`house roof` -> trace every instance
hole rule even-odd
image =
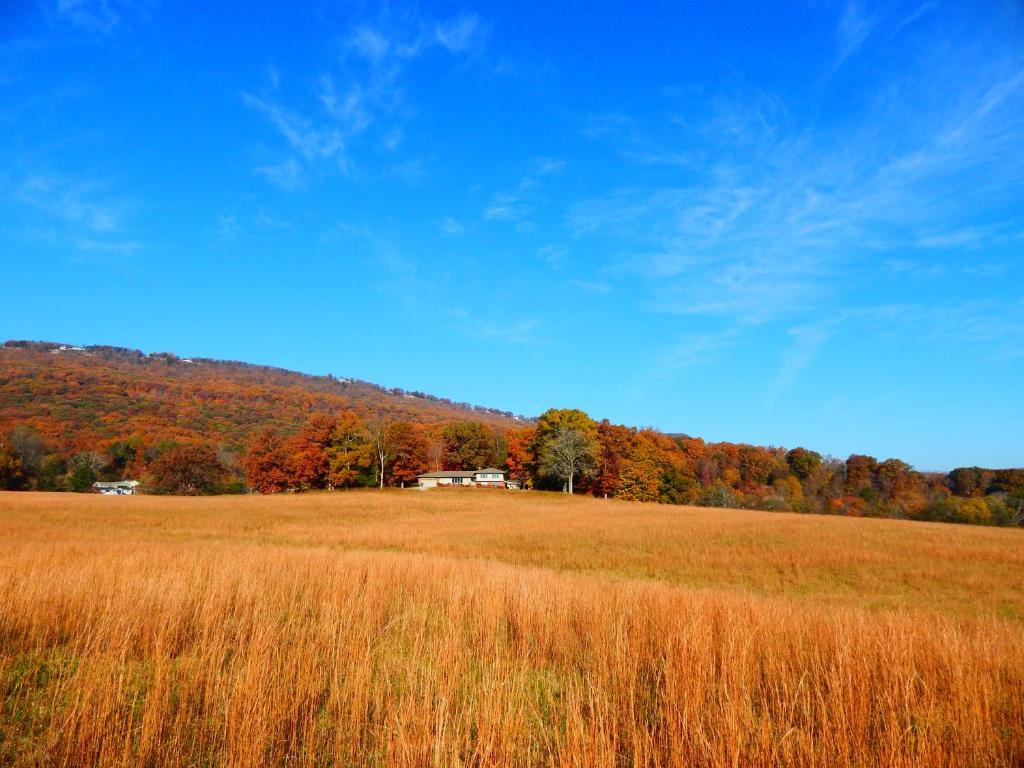
[[[496,468],[485,468],[472,471],[441,471],[424,473],[417,476],[420,478],[453,478],[458,477],[467,478],[471,478],[478,474],[489,473],[493,473],[504,474],[504,470]]]
[[[99,488],[121,488],[128,487],[132,488],[140,486],[140,482],[133,480],[122,480],[124,481],[108,482],[94,482],[92,487]]]

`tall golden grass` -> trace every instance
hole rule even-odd
[[[0,765],[133,766],[527,766],[952,766],[1024,764],[1024,532],[893,522],[634,505],[540,494],[432,491],[228,499],[118,498],[0,493]]]

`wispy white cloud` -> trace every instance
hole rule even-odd
[[[994,361],[1024,358],[1024,299],[1009,302],[990,299],[970,300],[951,299],[938,302],[912,302],[870,305],[840,309],[791,329],[790,334],[794,341],[790,348],[794,362],[790,364],[800,373],[823,343],[844,333],[852,333],[861,338],[874,338],[888,343],[936,346],[946,349],[955,347],[959,356],[970,352],[973,357]]]
[[[229,243],[239,239],[265,233],[289,228],[292,223],[287,219],[261,206],[246,206],[230,209],[222,212],[216,217],[216,221],[206,234],[211,236],[216,241],[222,243]]]
[[[1024,144],[1024,69],[1013,51],[976,48],[951,54],[942,44],[922,52],[913,74],[899,74],[862,99],[864,107],[829,127],[797,119],[779,97],[754,89],[751,101],[759,107],[735,106],[744,100],[707,98],[695,106],[696,115],[675,119],[692,161],[676,183],[632,186],[570,204],[566,223],[579,240],[600,242],[619,257],[602,268],[649,286],[649,308],[672,313],[721,315],[742,323],[763,322],[829,304],[836,294],[886,268],[891,276],[900,271],[902,256],[890,255],[905,249],[983,247],[1022,225],[1024,214],[1006,205],[1024,184],[1024,154],[1013,149]],[[637,122],[619,115],[597,134],[623,149],[632,150],[646,141]],[[979,224],[979,214],[999,218]],[[922,276],[903,268],[904,278]]]
[[[914,7],[905,15],[897,20],[891,27],[890,37],[896,37],[908,27],[912,25],[940,6],[942,0],[925,0]]]
[[[654,357],[651,375],[656,378],[670,378],[683,369],[712,364],[731,351],[741,356],[755,342],[760,350],[778,348],[778,363],[764,390],[765,406],[771,410],[812,370],[821,356],[827,353],[831,345],[845,345],[848,339],[871,339],[888,345],[955,350],[955,356],[997,363],[1024,359],[1024,299],[1012,302],[951,300],[938,303],[911,302],[843,308],[817,314],[795,325],[734,325],[714,331],[684,334]]]
[[[529,318],[502,322],[487,321],[483,323],[474,331],[473,335],[480,339],[493,340],[516,344],[536,344],[540,342],[535,333],[540,326],[540,320],[533,318]]]
[[[564,263],[568,255],[568,249],[563,245],[555,243],[550,243],[538,248],[537,253],[538,257],[554,268],[560,268]]]
[[[684,151],[669,150],[659,145],[643,130],[635,119],[618,112],[582,115],[580,132],[586,138],[607,144],[615,148],[621,157],[642,165],[661,166],[686,166],[692,163],[692,158]]]
[[[255,174],[264,177],[276,186],[285,191],[293,191],[304,187],[305,177],[302,166],[297,159],[289,157],[275,163],[257,166],[253,169]]]
[[[434,25],[434,37],[439,44],[452,53],[465,53],[473,51],[482,45],[486,32],[477,15],[473,14],[463,14]]]
[[[483,210],[482,216],[484,220],[489,221],[518,222],[528,215],[532,209],[521,202],[519,196],[508,194],[500,194],[495,196],[494,202]]]
[[[275,69],[269,90],[258,94],[243,92],[242,102],[263,114],[286,145],[285,150],[260,161],[255,171],[280,187],[290,191],[302,187],[313,169],[321,168],[351,174],[356,167],[355,156],[357,146],[363,137],[362,152],[381,151],[391,153],[399,151],[404,133],[402,125],[410,115],[402,83],[406,69],[426,50],[439,48],[460,56],[480,49],[485,29],[476,16],[458,16],[446,21],[432,23],[389,20],[386,15],[380,23],[354,25],[344,45],[341,67],[324,69],[316,79],[315,107],[299,107],[283,93],[283,79]],[[417,182],[424,171],[425,159],[416,156],[388,162],[389,174]]]
[[[793,327],[787,332],[790,342],[783,350],[779,367],[768,389],[766,397],[769,407],[774,407],[781,396],[791,388],[816,359],[821,348],[832,336],[837,319],[831,318],[820,322]]]
[[[541,183],[544,178],[562,173],[566,165],[564,160],[557,158],[538,158],[532,162],[530,172],[521,177],[513,190],[499,192],[494,194],[489,205],[485,207],[481,215],[485,221],[505,222],[515,224],[515,229],[522,234],[529,234],[536,231],[536,225],[530,218],[536,201],[542,200],[544,196],[541,190]]]
[[[841,324],[853,326],[876,337],[891,341],[959,348],[958,354],[971,353],[976,357],[993,361],[1002,361],[1024,357],[1024,299],[1006,302],[992,299],[964,300],[952,299],[936,303],[911,302],[853,308],[837,314],[835,328]]]
[[[379,31],[367,26],[359,26],[353,31],[348,40],[348,47],[351,52],[360,57],[368,60],[376,64],[383,62],[395,49],[391,41]]]
[[[412,185],[417,184],[425,178],[428,174],[429,162],[428,158],[415,156],[398,162],[392,163],[387,166],[385,172],[388,176],[400,179],[407,184]]]
[[[915,331],[921,339],[969,348],[993,361],[1004,361],[1024,358],[1024,299],[1010,302],[987,300],[950,302],[939,307],[919,305],[901,310],[900,323],[904,332]]]
[[[295,153],[278,162],[257,167],[256,172],[269,178],[284,189],[293,189],[301,184],[303,166],[311,165],[322,159],[333,160],[342,171],[347,167],[345,134],[339,126],[317,124],[286,109],[275,102],[246,93],[242,98],[246,104],[262,112]]]
[[[863,0],[847,0],[843,5],[836,26],[836,59],[828,74],[833,74],[865,46],[870,38],[877,38],[880,42],[891,43],[908,29],[939,7],[941,0],[925,0],[908,9],[901,3],[872,4]]]
[[[62,221],[81,226],[94,233],[110,233],[120,230],[128,206],[127,202],[112,197],[106,192],[104,183],[90,180],[84,181],[62,176],[32,173],[26,176],[14,190],[14,197],[17,201]]]
[[[610,284],[601,280],[594,280],[572,279],[567,283],[571,286],[590,293],[601,294],[607,294],[611,292],[612,288]]]
[[[936,248],[940,249],[957,248],[965,246],[976,246],[990,240],[996,228],[991,226],[982,227],[976,226],[966,226],[957,229],[923,236],[916,240],[915,245],[922,248]]]
[[[782,97],[752,83],[740,81],[718,92],[708,92],[703,88],[681,91],[673,97],[671,102],[676,108],[671,120],[672,124],[682,129],[684,133],[694,135],[709,143],[747,148],[773,141],[793,120]],[[654,141],[638,131],[637,135],[643,144],[653,148]],[[703,105],[704,109],[693,115],[692,105],[695,101]],[[687,164],[692,166],[696,158],[690,157]]]
[[[130,255],[142,250],[143,246],[141,242],[133,240],[121,241],[101,240],[88,238],[74,240],[74,246],[80,251],[88,253],[102,253],[122,255]]]
[[[989,279],[1002,276],[1008,273],[1011,269],[1010,263],[1003,261],[996,261],[994,262],[984,262],[968,265],[963,270],[966,275],[976,278],[985,279]]]
[[[562,173],[566,166],[566,160],[558,158],[538,158],[536,162],[537,166],[536,173],[541,176],[546,175]]]
[[[455,236],[464,234],[466,230],[464,225],[459,221],[452,217],[447,217],[439,224],[439,230],[443,235],[450,236]]]
[[[880,20],[881,12],[868,13],[861,3],[849,0],[845,4],[837,29],[838,43],[838,60],[836,66],[840,65],[860,48]]]
[[[367,224],[356,224],[346,221],[340,221],[320,234],[319,243],[322,248],[331,249],[342,243],[346,244],[346,253],[354,253],[370,265],[379,278],[375,286],[378,291],[405,305],[415,305],[422,291],[418,276],[418,266],[415,260],[409,257],[394,239]]]
[[[222,214],[218,219],[214,231],[216,239],[223,242],[232,241],[236,239],[243,233],[243,229],[236,214]]]
[[[662,352],[656,360],[654,372],[655,376],[665,376],[684,368],[710,364],[723,352],[736,346],[742,337],[740,329],[734,327],[716,331],[684,335]]]
[[[371,125],[374,119],[373,106],[369,103],[371,97],[380,93],[376,91],[368,91],[365,85],[358,83],[353,83],[345,94],[338,94],[333,74],[325,73],[320,76],[320,86],[318,97],[325,110],[340,126],[337,130],[343,129],[349,134],[358,135]],[[397,145],[397,139],[392,139],[392,144]]]
[[[56,0],[53,6],[53,12],[58,19],[88,33],[107,35],[113,33],[131,22],[148,15],[151,5],[148,0]]]
[[[900,278],[927,279],[934,279],[943,276],[947,271],[943,264],[930,264],[904,259],[885,259],[882,263],[883,268],[890,277]]]
[[[145,244],[131,236],[127,222],[137,206],[132,200],[112,193],[106,181],[53,173],[31,172],[15,179],[9,179],[0,187],[9,204],[21,207],[22,234],[28,239],[41,241],[77,252],[80,259],[90,254],[128,256],[143,249]]]

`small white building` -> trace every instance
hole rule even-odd
[[[472,471],[441,471],[425,473],[417,477],[420,487],[427,488],[442,486],[458,486],[467,487],[476,486],[505,488],[504,470],[493,468],[485,468]]]
[[[105,495],[133,495],[137,493],[141,483],[135,480],[123,480],[114,482],[94,482],[92,487],[98,493]]]

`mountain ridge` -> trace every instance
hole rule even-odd
[[[150,352],[110,345],[79,346],[53,341],[7,340],[0,348],[0,431],[30,419],[47,437],[69,447],[81,447],[134,434],[189,440],[216,437],[238,447],[255,429],[270,426],[288,434],[298,431],[312,413],[320,411],[353,410],[367,418],[383,416],[432,424],[456,420],[474,420],[502,430],[531,423],[534,419],[494,408],[460,402],[415,390],[391,388],[355,378],[310,374],[278,367],[228,360],[182,356],[167,352]]]

